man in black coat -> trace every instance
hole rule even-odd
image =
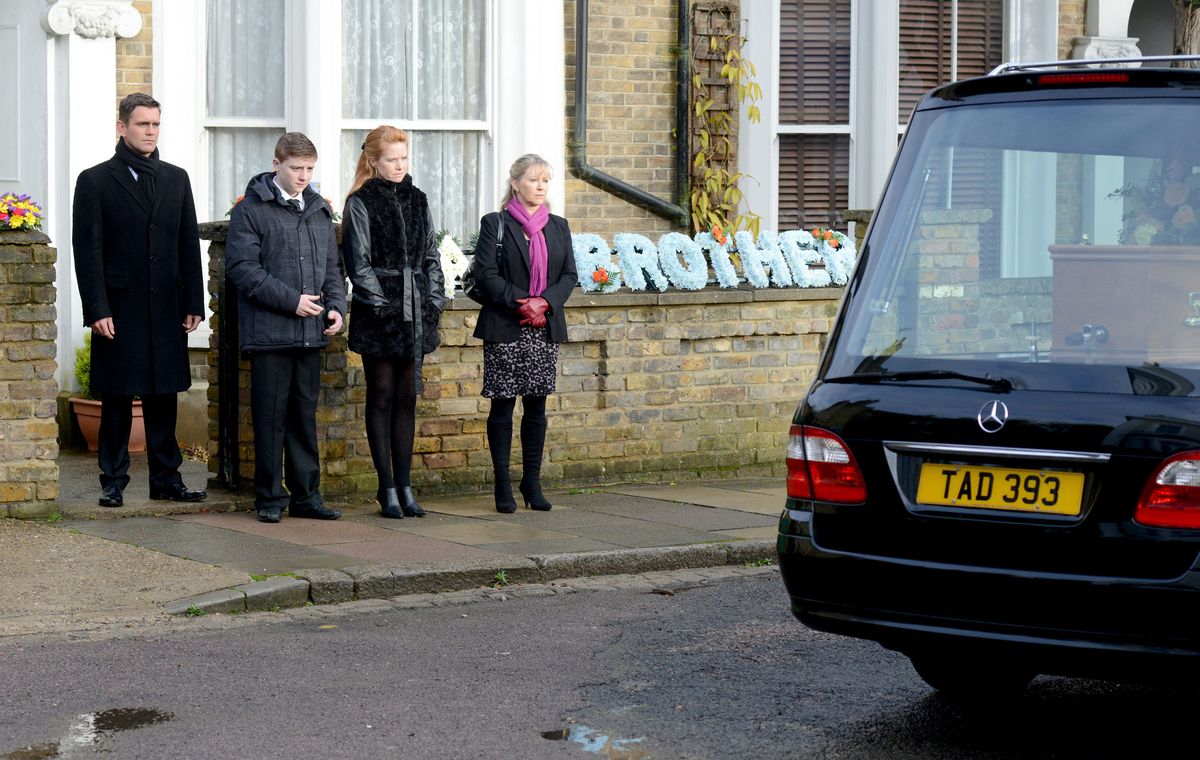
[[[345,284],[330,206],[310,185],[317,157],[316,148],[304,134],[291,131],[277,140],[272,170],[253,177],[231,215],[226,252],[226,272],[238,295],[241,349],[251,363],[251,402],[255,457],[255,505],[261,522],[280,523],[284,507],[291,516],[330,520],[340,518],[342,511],[326,507],[319,490],[320,472],[316,419],[320,382],[320,351],[341,328],[346,307]]]
[[[178,470],[183,460],[175,434],[178,394],[191,386],[186,334],[195,330],[203,319],[204,295],[195,209],[189,179],[184,169],[160,161],[157,146],[161,109],[157,100],[137,92],[121,100],[117,128],[120,135],[114,157],[79,174],[73,205],[74,264],[81,298],[84,324],[93,331],[91,389],[102,401],[99,448],[101,506],[122,506],[130,461],[128,450],[134,396],[141,397],[146,431],[151,498],[176,501],[201,501],[207,493],[186,489]]]

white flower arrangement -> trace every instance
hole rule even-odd
[[[703,232],[696,236],[695,241],[710,261],[718,283],[723,288],[736,287],[741,280],[738,276],[730,255],[730,246],[728,240],[722,232],[720,238],[709,232]],[[716,232],[721,232],[720,228],[716,228]]]
[[[455,286],[469,266],[469,261],[452,235],[445,231],[441,231],[437,248],[440,256],[440,264],[443,274],[445,285],[444,289],[448,300],[453,299]]]
[[[690,290],[698,290],[706,287],[708,276],[708,263],[699,245],[692,239],[678,232],[664,234],[660,239],[657,247],[660,262],[667,277],[675,286]],[[681,263],[680,258],[681,254],[683,258]]]
[[[572,235],[573,250],[581,288],[585,292],[611,292],[619,288],[622,282],[619,267],[613,264],[610,245],[598,235],[588,233]]]
[[[722,229],[714,228],[713,232],[703,232],[690,239],[681,233],[665,233],[656,244],[642,234],[620,233],[615,237],[618,266],[613,264],[613,252],[603,237],[590,233],[573,235],[573,249],[581,288],[586,292],[612,292],[624,284],[637,292],[651,285],[660,292],[670,287],[697,290],[706,286],[710,266],[721,288],[736,287],[743,279],[755,288],[778,287],[821,287],[846,285],[858,257],[853,241],[843,233],[828,229],[790,230],[778,234],[763,230],[756,240],[748,231],[739,231],[733,237],[738,246],[734,250]],[[740,278],[731,254],[735,250],[742,269]],[[824,263],[824,268],[811,266]]]
[[[638,291],[645,290],[647,286],[646,275],[648,274],[656,290],[665,291],[670,283],[667,276],[660,270],[656,245],[643,235],[628,233],[618,233],[615,238],[618,259],[628,287],[632,290]]]

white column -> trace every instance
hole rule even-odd
[[[779,37],[779,0],[755,0],[751,2],[745,0],[740,4],[746,39],[743,54],[755,67],[755,79],[761,87],[764,97],[759,101],[760,119],[757,123],[749,121],[745,107],[739,109],[738,170],[745,176],[738,184],[744,198],[739,211],[749,211],[761,216],[761,229],[778,231],[778,142],[776,131],[778,124],[778,103],[777,84]]]
[[[852,70],[851,153],[849,207],[856,209],[875,207],[886,181],[898,144],[898,117],[899,3],[871,3],[869,9],[859,2],[855,6]]]
[[[494,192],[485,199],[484,209],[488,209],[497,202],[500,185],[514,159],[525,153],[537,153],[552,164],[555,174],[550,190],[551,207],[558,212],[565,207],[565,181],[567,166],[564,120],[565,116],[565,40],[564,9],[562,3],[554,0],[504,0],[495,5],[496,81],[493,90],[492,111],[494,115]]]
[[[1133,4],[1133,0],[1092,0],[1088,4],[1086,20],[1086,36],[1074,38],[1070,57],[1076,59],[1114,58],[1138,57],[1142,54],[1137,45],[1138,40],[1128,36],[1129,17]]]
[[[73,387],[74,347],[82,342],[82,311],[76,287],[71,244],[71,213],[74,185],[79,173],[111,156],[117,139],[115,38],[138,35],[143,22],[129,0],[49,0],[41,24],[52,37],[48,58],[48,138],[49,150],[48,205],[60,211],[49,222],[51,236],[58,250],[57,276],[58,344],[59,385],[64,388]]]
[[[1004,56],[1005,62],[1033,62],[1052,61],[1058,59],[1058,0],[1010,0],[1006,5]]]

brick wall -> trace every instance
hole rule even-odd
[[[141,92],[152,95],[153,78],[152,73],[152,0],[135,0],[133,7],[142,15],[142,29],[135,38],[116,38],[116,67],[117,103],[126,96],[135,92]]]
[[[53,513],[58,495],[58,445],[56,361],[56,250],[49,246],[49,238],[39,232],[0,231],[0,516],[38,516]]]
[[[1074,38],[1085,35],[1086,29],[1086,9],[1088,0],[1059,0],[1058,51],[1058,58],[1062,60],[1069,59]]]
[[[776,288],[592,295],[576,292],[567,306],[570,341],[561,345],[557,393],[548,400],[549,428],[544,478],[552,485],[629,481],[661,481],[738,476],[783,476],[786,436],[794,408],[811,380],[841,293],[839,289]],[[424,393],[418,401],[413,482],[425,492],[482,489],[492,480],[485,430],[489,402],[479,395],[482,383],[482,343],[471,337],[478,307],[460,294],[443,314],[441,347],[426,359]],[[321,397],[317,420],[326,495],[371,497],[376,489],[363,420],[365,389],[360,356],[347,351],[344,332],[323,352]],[[214,298],[213,341],[209,371],[210,469],[216,474],[220,464],[216,446],[219,393],[220,304]],[[239,474],[245,484],[252,481],[253,455],[247,366],[242,361],[239,382]],[[202,225],[204,238],[211,240],[210,292],[216,294],[226,222]],[[514,440],[514,469],[519,467],[519,440]]]
[[[667,201],[674,202],[674,140],[676,85],[677,0],[645,0],[635,3],[618,0],[590,0],[589,5],[588,117],[587,154],[589,163],[604,172]],[[561,171],[559,176],[566,176],[566,217],[571,220],[572,232],[608,235],[623,231],[643,233],[652,237],[676,229],[673,223]],[[568,146],[574,138],[576,2],[564,1],[566,48],[566,130]]]

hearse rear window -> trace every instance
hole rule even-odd
[[[1193,396],[1200,385],[1200,141],[1194,129],[1200,121],[1200,102],[1181,99],[1097,99],[951,107],[917,112],[864,252],[862,286],[848,299],[846,318],[826,376],[867,372],[943,370],[1005,377],[1025,388]]]

